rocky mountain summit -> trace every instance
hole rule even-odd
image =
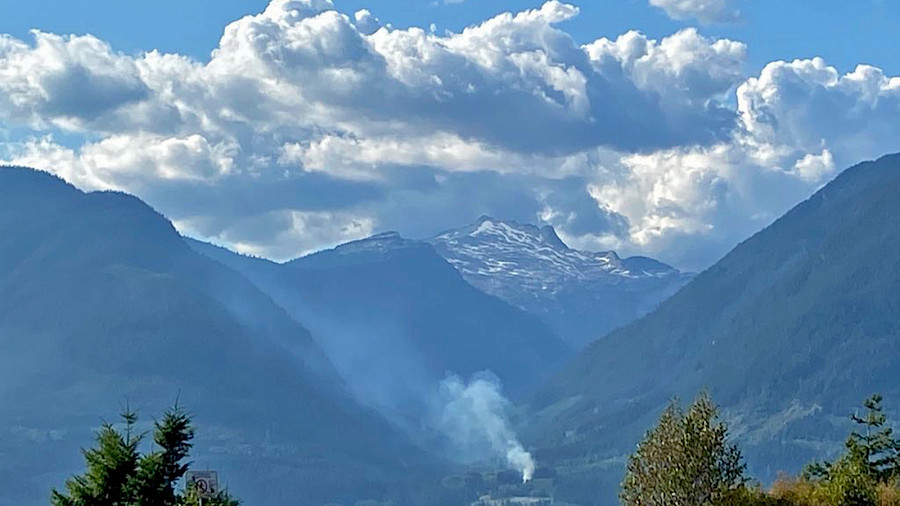
[[[569,248],[559,237],[553,227],[524,224],[496,219],[485,216],[473,224],[445,232],[428,240],[444,258],[456,268],[469,283],[539,317],[549,324],[572,346],[581,347],[615,328],[628,323],[648,312],[688,281],[690,276],[668,265],[646,257],[622,258],[614,252],[587,252]]]

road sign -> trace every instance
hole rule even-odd
[[[192,487],[201,498],[208,498],[215,497],[219,492],[217,471],[188,471],[185,476],[188,487]]]

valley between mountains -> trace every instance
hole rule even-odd
[[[699,274],[687,273],[653,259],[570,249],[553,228],[489,217],[430,237],[411,239],[390,231],[279,264],[180,235],[169,220],[135,197],[117,192],[86,193],[47,173],[19,167],[0,167],[0,452],[0,506],[43,505],[52,485],[57,487],[79,466],[78,448],[88,446],[100,417],[112,418],[124,402],[153,413],[177,399],[191,410],[199,424],[196,461],[219,470],[233,489],[252,505],[312,504],[457,505],[478,502],[476,491],[552,499],[556,505],[614,504],[628,455],[673,396],[689,400],[705,389],[717,400],[754,476],[770,483],[780,470],[795,473],[810,459],[836,455],[847,430],[846,415],[866,394],[882,392],[894,416],[900,399],[900,165],[900,154],[851,167],[822,189]]]

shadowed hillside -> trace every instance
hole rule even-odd
[[[0,349],[0,483],[1,495],[17,506],[46,503],[50,487],[62,485],[64,476],[79,466],[78,449],[88,443],[102,413],[111,420],[126,401],[140,411],[154,412],[178,399],[193,412],[204,430],[198,441],[197,463],[215,468],[251,504],[319,503],[331,499],[382,498],[411,470],[429,464],[375,415],[350,401],[331,366],[306,330],[239,274],[190,250],[168,221],[134,197],[116,193],[83,193],[49,174],[16,168],[0,168]],[[280,486],[268,486],[276,476]]]
[[[894,155],[853,167],[763,231],[743,243],[648,316],[592,345],[534,400],[534,432],[544,448],[543,456],[584,473],[597,472],[607,475],[605,496],[610,499],[621,476],[622,455],[627,454],[670,397],[692,398],[699,389],[709,388],[722,405],[745,449],[751,470],[763,479],[771,479],[780,468],[794,472],[805,462],[837,450],[846,430],[846,415],[867,393],[881,391],[893,406],[900,397],[900,256],[900,156]]]
[[[283,264],[245,257],[207,244],[189,241],[194,248],[246,275],[298,319],[309,325],[321,346],[360,399],[375,406],[398,423],[416,430],[431,413],[439,384],[449,373],[466,377],[488,369],[499,377],[508,393],[518,397],[530,392],[562,365],[572,352],[546,325],[522,311],[469,285],[458,272],[426,243],[404,239],[393,232],[346,244]]]

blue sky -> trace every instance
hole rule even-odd
[[[0,163],[25,165],[52,172],[86,190],[113,189],[136,194],[168,216],[183,233],[257,255],[286,259],[390,229],[420,239],[487,216],[553,226],[572,247],[652,256],[689,270],[703,269],[854,163],[900,150],[900,54],[895,51],[900,4],[887,0],[569,0],[374,1],[370,0],[160,0],[155,2],[33,0],[6,3],[0,21]]]
[[[849,71],[859,63],[875,64],[893,75],[900,73],[900,52],[892,50],[897,41],[892,35],[900,24],[900,4],[889,0],[745,0],[738,5],[745,18],[743,22],[702,26],[703,33],[747,42],[751,46],[749,66],[756,70],[772,60],[821,56],[843,71]],[[268,4],[267,0],[158,0],[153,2],[96,0],[31,0],[27,2],[6,2],[0,24],[0,31],[24,39],[32,28],[58,33],[93,33],[126,53],[153,49],[190,55],[205,60],[218,41],[224,25],[245,15],[261,11]],[[336,0],[335,5],[341,11],[349,13],[366,8],[385,22],[401,27],[437,25],[439,29],[457,31],[502,12],[540,7],[541,0],[470,0],[455,5],[425,0]],[[669,19],[662,10],[649,6],[644,0],[593,0],[577,3],[583,13],[563,26],[580,43],[590,42],[601,36],[611,37],[634,28],[656,38],[663,37],[691,23]]]

